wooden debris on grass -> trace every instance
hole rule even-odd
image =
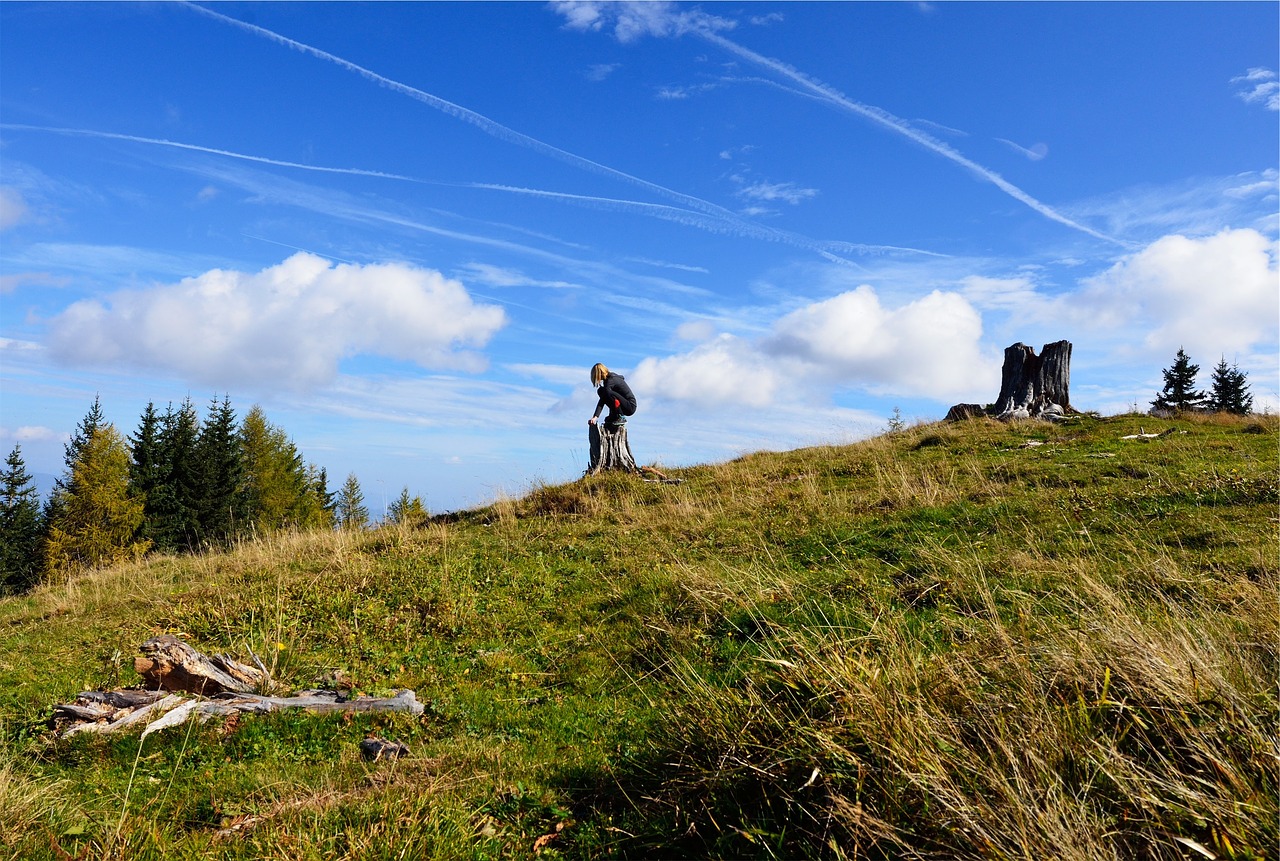
[[[1143,428],[1139,433],[1122,436],[1119,438],[1125,440],[1141,439],[1145,440],[1161,438],[1175,433],[1175,428],[1169,428],[1158,433],[1147,433]]]
[[[254,691],[271,691],[279,688],[264,668],[249,667],[222,655],[209,658],[170,634],[150,639],[140,647],[144,655],[134,663],[149,689],[81,692],[73,703],[54,705],[52,719],[55,728],[63,738],[82,732],[111,733],[146,722],[142,737],[194,717],[203,721],[212,716],[226,716],[243,713],[263,713],[296,708],[315,713],[384,712],[423,714],[424,708],[412,690],[400,690],[390,697],[349,696],[333,690],[304,690],[287,697]]]

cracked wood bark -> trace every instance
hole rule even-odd
[[[1017,342],[1005,350],[1000,394],[990,412],[998,418],[1035,417],[1050,413],[1066,414],[1074,411],[1070,404],[1069,391],[1069,369],[1072,346],[1068,340],[1045,344],[1039,357],[1031,347]]]
[[[630,450],[627,434],[627,428],[625,424],[615,429],[608,429],[599,424],[590,424],[589,428],[590,462],[585,474],[594,475],[607,470],[619,470],[633,472],[640,471]]]
[[[223,693],[247,694],[268,688],[273,682],[264,670],[242,664],[224,655],[206,656],[172,635],[165,634],[148,640],[141,645],[142,656],[135,660],[135,669],[146,681],[148,687],[196,694],[210,697]]]

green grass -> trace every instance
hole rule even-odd
[[[854,445],[752,455],[725,464],[677,470],[678,487],[613,474],[550,487],[412,528],[271,537],[216,556],[157,558],[82,575],[0,603],[0,844],[14,858],[1102,858],[1274,858],[1278,839],[1278,425],[1275,419],[1080,417],[1061,425],[980,421],[919,426]],[[131,662],[141,641],[167,630],[205,651],[260,656],[289,689],[341,686],[372,695],[410,687],[427,706],[424,716],[283,714],[176,727],[148,736],[58,738],[46,727],[51,706],[87,689],[137,683]],[[356,745],[371,732],[406,742],[413,753],[395,762],[363,763]],[[1156,440],[1120,440],[1141,428],[1176,432]]]

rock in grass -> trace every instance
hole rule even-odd
[[[381,759],[394,759],[409,753],[409,748],[402,743],[375,736],[366,737],[360,744],[360,748],[363,758],[370,761],[377,761]]]

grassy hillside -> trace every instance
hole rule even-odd
[[[679,487],[615,475],[538,488],[524,497],[408,529],[271,538],[220,556],[161,558],[87,574],[0,604],[0,843],[13,858],[1121,858],[1277,857],[1278,423],[1275,419],[1121,417],[1007,425],[988,421],[920,426],[851,446],[813,448],[682,470]],[[175,632],[203,651],[261,655],[289,688],[344,687],[374,695],[411,687],[428,706],[425,715],[243,717],[174,727],[149,736],[55,738],[45,726],[51,706],[87,689],[134,684],[137,644],[160,632]],[[393,762],[363,763],[356,745],[370,732],[408,743],[412,755]],[[1157,440],[1120,437],[1171,429]]]

